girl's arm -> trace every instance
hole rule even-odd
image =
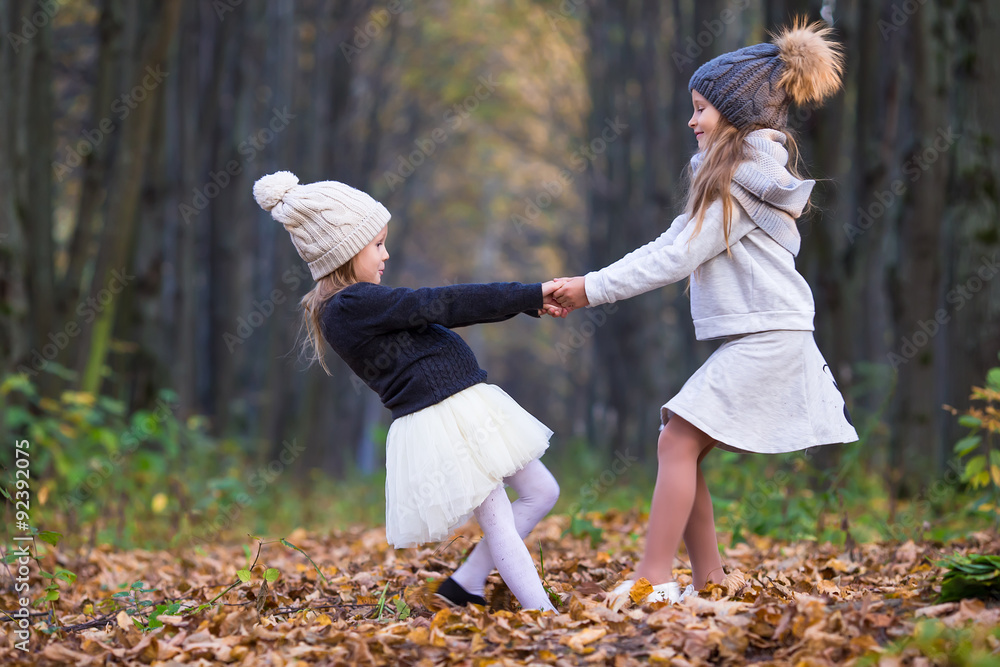
[[[421,289],[391,288],[371,283],[360,283],[340,293],[343,306],[352,318],[360,318],[362,327],[371,334],[408,329],[423,328],[430,324],[438,324],[451,328],[481,323],[505,321],[523,312],[535,315],[543,306],[542,288],[540,284],[503,283],[467,284]]]
[[[681,280],[691,275],[698,266],[727,249],[723,233],[721,202],[716,202],[706,212],[700,233],[692,238],[695,226],[694,221],[681,227],[670,243],[661,243],[659,239],[599,271],[588,273],[585,277],[586,296],[590,306],[626,299]],[[729,240],[731,246],[755,228],[755,224],[741,211],[735,201]]]

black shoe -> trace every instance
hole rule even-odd
[[[450,577],[441,582],[435,594],[450,606],[455,607],[465,606],[470,604],[486,606],[486,600],[481,596],[470,593],[458,584]]]

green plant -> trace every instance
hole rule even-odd
[[[33,602],[33,606],[41,607],[48,603],[50,622],[56,624],[55,604],[60,600],[61,594],[60,588],[57,582],[62,581],[71,585],[76,582],[77,576],[74,572],[61,568],[52,573],[46,571],[39,568],[39,575],[50,582],[43,589],[43,594]],[[36,526],[31,526],[29,532],[33,539],[39,539],[53,546],[57,546],[63,534],[57,532],[40,530]],[[9,565],[17,562],[26,555],[19,551],[10,551],[3,557],[2,562]],[[33,560],[40,564],[41,560],[37,555],[37,544],[34,552],[27,555]]]
[[[140,629],[145,625],[136,619],[144,609],[154,606],[154,601],[139,599],[143,593],[155,592],[159,589],[145,587],[144,581],[136,581],[129,586],[127,590],[114,593],[111,597],[100,602],[98,607],[107,613],[114,613],[121,610],[129,614]],[[121,587],[127,585],[122,583]]]
[[[938,619],[922,619],[916,623],[912,635],[897,640],[889,644],[880,652],[872,652],[862,657],[856,664],[860,667],[871,667],[882,664],[894,664],[921,664],[946,665],[960,667],[984,667],[996,665],[996,656],[993,648],[1000,639],[1000,627],[987,627],[980,625],[950,628]],[[919,663],[915,660],[921,657],[925,658]]]
[[[546,583],[545,578],[544,553],[540,541],[539,543],[539,550],[541,574],[541,579],[544,591],[552,603],[554,607],[558,608],[562,601],[557,593]]]
[[[603,529],[597,526],[584,516],[584,511],[582,509],[571,517],[569,526],[562,532],[561,537],[565,537],[568,534],[574,537],[579,538],[587,536],[590,540],[592,549],[596,549],[603,538]]]
[[[987,513],[993,517],[995,527],[1000,526],[1000,451],[995,440],[1000,434],[1000,367],[994,367],[987,372],[985,387],[973,387],[970,400],[981,405],[973,405],[959,417],[959,424],[969,429],[968,434],[956,443],[954,450],[959,459],[964,461],[962,478],[974,491],[981,491],[973,506],[976,511]],[[958,412],[951,408],[953,414]]]
[[[968,598],[978,598],[986,600],[1000,599],[1000,556],[972,554],[967,556],[957,555],[940,560],[937,565],[948,569],[943,575],[940,597],[941,602],[957,601]]]

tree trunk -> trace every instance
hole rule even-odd
[[[61,329],[56,332],[53,225],[52,173],[54,102],[52,87],[52,26],[50,20],[42,26],[17,57],[27,66],[25,89],[27,93],[26,141],[23,161],[14,162],[25,165],[27,176],[25,187],[16,189],[19,195],[17,204],[27,245],[26,286],[30,306],[29,315],[31,330],[30,338],[47,361],[53,360],[58,353],[58,343],[52,339],[64,333]],[[42,391],[47,393],[55,384],[53,376],[47,374],[37,378]],[[31,10],[25,5],[25,15],[29,15]]]
[[[894,316],[896,339],[905,361],[898,364],[897,424],[892,443],[892,473],[899,474],[898,487],[901,494],[912,495],[935,474],[933,464],[941,457],[941,443],[935,435],[941,407],[935,403],[936,362],[941,344],[925,331],[926,323],[935,321],[935,313],[941,305],[941,270],[942,220],[949,167],[947,159],[932,158],[933,143],[948,125],[947,104],[947,74],[943,67],[948,55],[938,36],[939,8],[928,3],[911,16],[907,26],[914,44],[913,101],[915,137],[911,158],[923,171],[919,184],[909,192],[898,230],[899,256],[894,292],[896,306]]]
[[[955,50],[954,131],[959,137],[946,156],[951,165],[947,187],[949,195],[945,217],[948,233],[945,274],[945,308],[951,311],[950,320],[943,325],[946,335],[941,366],[949,372],[938,383],[937,403],[947,403],[963,410],[968,406],[971,385],[983,386],[986,369],[1000,365],[997,355],[1000,350],[1000,207],[1000,153],[996,148],[1000,138],[1000,99],[996,94],[996,83],[1000,78],[1000,62],[994,53],[1000,40],[1000,8],[994,3],[981,0],[966,0],[957,4],[955,21],[958,37]],[[951,446],[963,431],[951,416],[945,415],[938,433],[944,444],[938,464],[943,471]]]
[[[145,171],[145,150],[148,144],[161,81],[154,85],[146,84],[148,97],[145,103],[137,105],[131,113],[132,121],[123,127],[123,144],[117,165],[109,208],[109,216],[90,294],[102,307],[89,330],[88,345],[83,348],[84,357],[80,362],[84,370],[79,385],[83,391],[97,393],[100,388],[102,374],[115,320],[118,300],[114,296],[115,290],[128,289],[128,273],[131,263],[130,252],[137,219],[139,195]],[[143,87],[143,81],[166,62],[168,51],[180,14],[181,0],[164,0],[159,18],[152,34],[156,35],[142,61],[142,69],[138,71],[133,84],[137,87]],[[104,296],[108,293],[113,294],[109,300]]]

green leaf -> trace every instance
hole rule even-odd
[[[986,382],[988,387],[993,390],[1000,391],[1000,367],[990,369],[987,373]]]
[[[264,576],[266,581],[270,582],[274,582],[280,575],[280,571],[275,568],[267,568]]]
[[[58,590],[49,590],[44,599],[47,601],[55,601],[59,600],[60,594]]]
[[[963,415],[959,417],[958,421],[961,426],[969,428],[978,428],[982,425],[981,421],[977,418],[970,415]]]
[[[395,606],[396,614],[399,620],[407,620],[411,614],[411,609],[402,597],[395,600]]]
[[[1,494],[9,501],[13,502],[12,498],[3,486],[0,486],[0,494]]]
[[[0,395],[5,395],[12,391],[16,391],[30,398],[37,398],[37,393],[33,384],[26,373],[20,373],[18,374],[8,375],[0,385]]]
[[[245,569],[241,569],[237,571],[237,575],[242,582],[246,583],[250,581],[251,577],[249,570]]]
[[[41,540],[54,546],[57,546],[60,540],[63,536],[62,534],[57,532],[51,531],[39,531],[38,536]]]
[[[970,435],[960,440],[955,444],[954,451],[959,456],[964,456],[976,448],[980,443],[982,439],[980,435]]]
[[[67,570],[61,569],[55,573],[54,578],[63,580],[71,584],[75,582],[77,578],[76,574],[72,572]]]
[[[144,587],[144,583],[141,581],[136,581],[131,585],[131,589],[141,589]]]
[[[112,598],[131,598],[132,596],[131,592],[119,592],[112,595]]]
[[[986,458],[983,454],[972,458],[968,460],[965,468],[964,477],[966,480],[970,480],[980,473],[984,471],[986,466]]]
[[[11,429],[17,429],[32,423],[32,417],[29,411],[19,406],[11,406],[6,409],[5,419],[7,426]]]

